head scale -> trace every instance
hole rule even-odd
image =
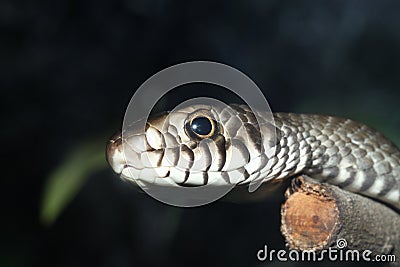
[[[146,122],[142,121],[133,124],[122,134],[118,134],[112,137],[107,146],[107,160],[115,172],[119,174],[122,178],[144,184],[149,183],[170,186],[200,186],[211,182],[217,185],[225,185],[244,181],[250,175],[246,168],[253,157],[260,157],[262,145],[257,137],[258,125],[253,114],[248,108],[244,110],[245,106],[234,106],[221,108],[205,105],[194,105],[189,107],[177,109],[172,112],[166,112],[149,118]],[[139,129],[138,125],[145,125],[145,129]],[[250,153],[250,149],[254,150],[259,153]]]

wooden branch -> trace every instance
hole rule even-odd
[[[294,179],[291,186],[285,193],[287,201],[282,205],[281,212],[282,219],[281,230],[290,249],[318,251],[332,247],[338,247],[337,240],[345,240],[347,249],[362,251],[368,250],[372,252],[371,256],[386,254],[393,254],[397,257],[394,265],[400,265],[400,214],[385,205],[368,198],[341,189],[336,186],[318,183],[305,176],[301,176]]]

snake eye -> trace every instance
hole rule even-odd
[[[217,122],[213,118],[209,111],[205,110],[201,110],[191,114],[190,115],[186,123],[185,129],[187,134],[193,139],[198,140],[214,137],[217,132]]]
[[[213,130],[213,126],[209,118],[205,117],[197,117],[192,120],[190,126],[193,132],[200,136],[206,136],[210,134]]]

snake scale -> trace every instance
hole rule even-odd
[[[124,135],[116,134],[109,141],[107,147],[107,159],[114,171],[127,180],[170,186],[199,186],[207,184],[218,186],[233,184],[245,184],[260,179],[264,181],[280,181],[303,173],[316,180],[336,185],[346,190],[367,196],[400,209],[400,150],[382,134],[367,126],[349,119],[330,116],[286,113],[273,113],[273,119],[265,113],[257,111],[253,112],[248,106],[233,104],[222,108],[203,105],[197,105],[159,114],[148,119],[144,130],[131,125]]]

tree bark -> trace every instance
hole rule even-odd
[[[400,267],[400,214],[393,209],[381,203],[363,196],[343,190],[336,186],[316,182],[305,176],[301,176],[294,179],[291,186],[287,190],[285,194],[286,200],[281,209],[281,231],[285,238],[288,248],[303,251],[313,251],[320,252],[325,249],[332,248],[347,250],[358,250],[360,254],[364,251],[371,251],[369,258],[373,261],[377,260],[375,255],[395,255],[396,261],[389,264]],[[387,256],[377,256],[382,259]]]

